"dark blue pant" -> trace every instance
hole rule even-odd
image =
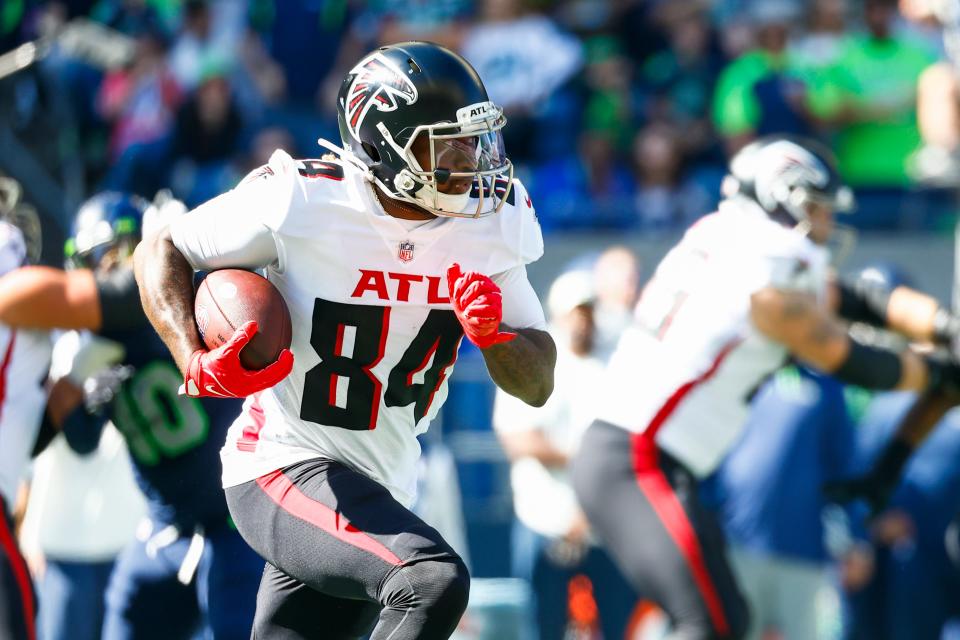
[[[173,640],[197,637],[228,640],[249,638],[263,562],[243,541],[237,531],[223,527],[206,536],[203,556],[192,583],[185,586],[178,581],[177,574],[190,545],[191,537],[186,535],[159,549],[153,557],[148,556],[145,542],[137,541],[127,547],[119,558],[107,592],[107,611],[103,634],[103,640]]]
[[[551,557],[550,547],[552,540],[539,534],[517,521],[512,532],[512,572],[514,576],[528,580],[532,586],[536,607],[536,620],[541,640],[563,638],[568,619],[568,585],[574,576],[581,574],[589,578],[593,586],[594,596],[599,609],[600,623],[604,638],[617,639],[623,638],[638,597],[604,550],[595,546],[590,547],[582,558],[570,565]]]
[[[113,560],[97,562],[82,562],[68,561],[47,557],[43,577],[39,584],[39,598],[42,603],[39,620],[39,635],[42,640],[99,640],[105,612],[105,592],[114,564]]]
[[[847,620],[844,636],[846,640],[940,640],[943,629],[948,620],[960,616],[960,577],[939,548],[921,544],[909,549],[893,550],[885,548],[878,550],[875,575],[867,587],[858,593],[846,596],[845,609]]]

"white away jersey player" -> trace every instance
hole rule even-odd
[[[44,384],[49,366],[52,344],[48,331],[13,330],[5,325],[0,325],[0,494],[8,509],[13,508],[18,485],[26,468],[35,443],[46,402]],[[0,276],[23,265],[26,257],[26,248],[20,230],[6,222],[0,222]]]
[[[339,461],[384,484],[401,503],[409,504],[413,497],[416,463],[421,449],[415,436],[425,431],[447,396],[446,386],[463,333],[447,297],[446,268],[453,263],[491,276],[503,290],[504,323],[514,327],[546,327],[541,306],[526,278],[525,265],[542,255],[542,237],[531,203],[519,181],[514,181],[512,196],[499,213],[479,219],[439,218],[428,221],[403,221],[385,214],[362,171],[347,161],[295,160],[278,150],[267,165],[252,174],[241,185],[175,221],[170,227],[174,243],[195,268],[261,267],[286,300],[292,316],[294,369],[284,382],[247,399],[222,451],[224,487],[234,486],[295,462],[322,456]]]
[[[765,212],[753,203],[739,198],[722,202],[719,212],[706,217],[694,225],[661,262],[639,301],[635,324],[624,333],[608,367],[598,418],[637,433],[644,433],[698,476],[706,476],[719,464],[740,433],[747,416],[749,400],[767,376],[784,364],[788,354],[784,347],[761,334],[749,319],[751,294],[767,286],[811,292],[822,298],[825,287],[829,254],[797,231],[771,221]]]

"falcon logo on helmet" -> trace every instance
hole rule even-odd
[[[416,86],[386,57],[378,52],[369,56],[356,65],[350,72],[354,77],[346,98],[344,109],[346,113],[349,131],[358,141],[360,126],[370,109],[375,106],[379,112],[388,112],[396,110],[399,105],[398,100],[402,100],[408,105],[414,104],[418,98]]]

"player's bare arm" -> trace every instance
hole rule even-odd
[[[99,330],[102,323],[101,307],[94,274],[90,269],[80,269],[68,271],[42,266],[26,266],[9,273],[0,278],[0,322],[12,327],[35,329],[50,329],[54,328]]]
[[[819,302],[813,294],[807,292],[784,290],[773,287],[767,287],[754,293],[751,298],[751,318],[756,328],[768,337],[784,345],[794,356],[822,371],[834,374],[844,380],[872,388],[919,390],[926,388],[930,381],[927,363],[921,356],[908,349],[898,354],[877,348],[859,344],[850,337],[841,321]]]
[[[179,369],[186,375],[191,358],[196,351],[205,349],[194,320],[193,307],[194,292],[193,287],[194,269],[173,243],[168,227],[158,233],[147,237],[138,245],[134,255],[135,273],[144,310],[148,318],[171,353]]]
[[[553,390],[554,382],[554,370],[557,356],[556,347],[552,338],[547,332],[529,328],[516,330],[517,337],[511,341],[493,345],[481,350],[491,378],[501,389],[533,406],[543,406],[549,398]]]
[[[960,334],[960,319],[947,309],[943,308],[935,298],[907,286],[888,287],[884,282],[861,278],[851,283],[834,281],[830,284],[828,300],[832,309],[849,320],[863,322],[895,331],[913,340],[929,342],[950,343]]]

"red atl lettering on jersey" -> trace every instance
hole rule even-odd
[[[426,280],[426,304],[447,304],[451,301],[445,294],[446,289],[441,276],[429,276],[391,272],[387,273],[375,270],[360,269],[358,281],[351,295],[354,298],[362,298],[368,293],[374,293],[378,299],[387,301],[410,302],[411,286]],[[395,296],[391,297],[387,283],[388,279],[397,283]],[[413,289],[422,293],[423,285],[421,284]]]

